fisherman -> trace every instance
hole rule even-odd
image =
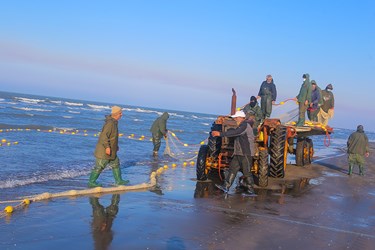
[[[319,111],[321,96],[320,92],[321,92],[320,88],[317,85],[314,79],[311,82],[312,93],[311,91],[311,102],[308,109],[307,110],[307,114],[310,121],[317,122],[318,120],[317,115]]]
[[[166,127],[167,127],[167,121],[169,117],[169,113],[165,112],[163,114],[154,121],[150,129],[150,130],[152,133],[153,151],[153,156],[158,156],[158,152],[160,148],[161,144],[161,139],[163,136],[166,140],[167,136],[167,133],[168,131]]]
[[[116,185],[124,185],[128,183],[128,180],[122,180],[120,166],[120,161],[117,155],[117,151],[119,150],[118,143],[118,122],[121,118],[123,116],[121,107],[113,106],[111,111],[111,115],[106,116],[105,122],[104,124],[98,140],[94,154],[96,158],[96,162],[95,166],[92,171],[90,176],[88,186],[93,187],[102,186],[96,182],[100,174],[105,168],[108,164],[112,169],[112,170]]]
[[[220,189],[227,193],[232,185],[236,177],[238,171],[241,169],[243,173],[244,179],[245,190],[246,194],[251,195],[255,193],[253,187],[254,182],[252,174],[250,170],[253,162],[251,150],[249,140],[249,135],[253,135],[251,121],[245,119],[245,113],[242,111],[237,111],[232,117],[236,122],[238,126],[236,129],[229,130],[225,132],[213,131],[211,132],[212,136],[229,137],[234,137],[234,150],[233,157],[230,163],[229,169],[229,173],[226,177],[222,185],[215,185]]]
[[[275,104],[277,93],[276,87],[273,81],[273,79],[271,75],[267,75],[266,77],[266,81],[263,81],[260,88],[257,98],[257,99],[261,98],[261,108],[263,116],[263,119],[269,118],[271,115],[272,109],[272,105]]]
[[[298,95],[294,100],[298,102],[299,106],[299,117],[296,126],[304,126],[305,120],[305,115],[307,108],[311,102],[311,84],[309,78],[309,74],[307,73],[303,75],[303,82],[302,84]]]
[[[243,111],[245,114],[247,119],[251,116],[249,115],[254,115],[253,119],[254,121],[253,129],[254,133],[254,135],[257,135],[258,131],[258,127],[261,123],[263,119],[263,116],[262,111],[257,101],[257,99],[255,96],[251,96],[250,101],[243,109]]]
[[[369,149],[368,138],[366,134],[364,133],[364,129],[362,125],[358,125],[357,127],[357,131],[352,133],[349,137],[347,143],[347,148],[349,167],[348,175],[352,175],[352,173],[354,165],[358,165],[359,169],[359,173],[362,177],[364,174],[364,168],[365,160],[364,156],[367,157],[369,156]]]
[[[332,92],[333,88],[332,84],[328,84],[325,89],[326,90],[321,91],[322,99],[322,104],[320,108],[319,112],[317,116],[318,118],[318,122],[324,125],[326,125],[328,124],[328,120],[333,118],[334,114],[334,96]]]

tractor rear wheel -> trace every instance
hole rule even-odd
[[[259,185],[260,187],[264,187],[268,186],[268,176],[269,172],[268,161],[268,152],[266,148],[260,148],[259,151],[258,169],[259,173],[258,172]]]
[[[197,180],[198,180],[202,181],[207,180],[208,174],[207,170],[206,169],[206,160],[208,152],[208,146],[206,145],[202,145],[199,150],[197,158],[196,166],[196,170]]]
[[[286,127],[282,126],[278,126],[275,131],[271,134],[270,147],[270,176],[277,178],[283,178],[285,174],[286,159],[285,155],[287,152],[285,149],[287,132]]]

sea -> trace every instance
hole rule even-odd
[[[162,141],[161,154],[157,162],[152,156],[152,148],[151,135],[149,130],[154,120],[164,112],[168,112],[170,116],[167,126],[168,130],[175,135],[175,140],[182,151],[197,152],[200,145],[207,139],[212,124],[218,115],[226,114],[206,114],[135,106],[119,103],[105,103],[87,100],[76,100],[57,97],[51,97],[17,93],[0,92],[0,138],[1,142],[0,153],[0,201],[4,201],[47,192],[53,193],[87,188],[88,177],[95,161],[93,153],[106,115],[110,114],[112,105],[117,105],[123,107],[123,116],[119,123],[119,156],[123,178],[130,180],[131,184],[136,184],[149,181],[149,174],[160,166],[183,165],[194,168],[194,162],[161,155],[164,151],[166,143]],[[354,131],[342,128],[334,128],[334,132],[329,138],[325,136],[313,136],[315,155],[313,161],[317,162],[324,159],[336,157],[345,154],[347,137]],[[105,170],[100,177],[100,182],[106,186],[113,185],[114,181],[111,170]],[[369,141],[375,141],[375,134],[368,132]],[[295,157],[291,156],[287,159],[293,164]]]

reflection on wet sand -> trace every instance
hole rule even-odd
[[[120,201],[120,194],[112,194],[111,204],[106,208],[99,203],[99,198],[95,197],[90,197],[89,200],[93,210],[92,231],[95,249],[108,249],[113,239],[113,233],[112,228],[113,222],[119,210],[118,206]]]

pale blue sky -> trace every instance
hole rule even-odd
[[[230,107],[231,87],[236,88],[238,97],[238,107],[246,103],[251,95],[256,95],[262,82],[267,74],[272,74],[278,90],[278,102],[298,95],[303,73],[307,73],[323,88],[329,83],[333,83],[336,102],[335,117],[330,124],[336,127],[355,129],[357,124],[363,124],[367,130],[375,131],[375,109],[371,103],[375,99],[373,74],[375,70],[375,1],[314,0],[310,1],[196,1],[192,0],[146,1],[139,0],[129,1],[40,1],[4,1],[0,1],[0,90],[108,102],[167,109],[216,114],[228,114]]]

